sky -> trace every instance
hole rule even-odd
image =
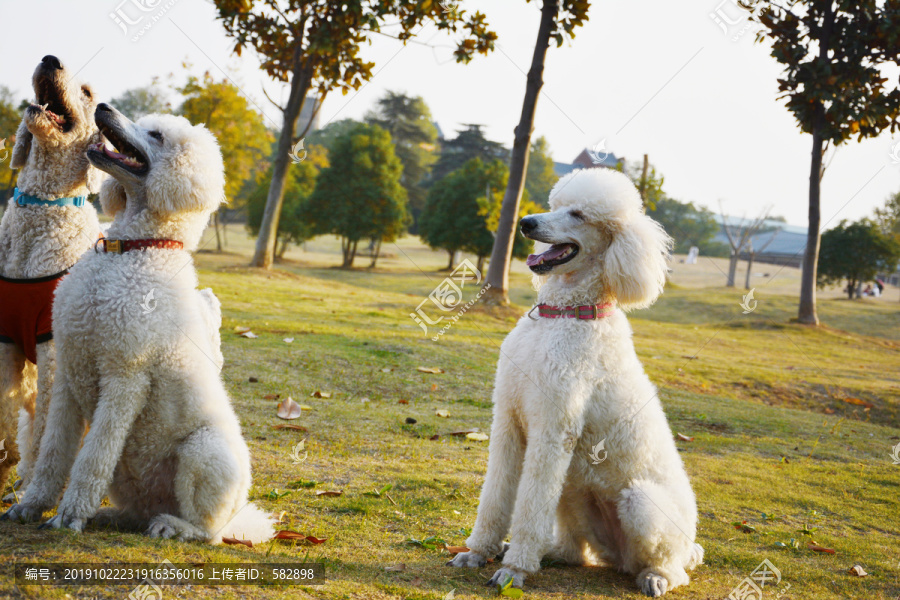
[[[730,0],[631,0],[593,1],[585,26],[577,30],[575,38],[549,49],[533,135],[547,137],[554,160],[569,163],[584,147],[602,147],[629,161],[641,161],[644,153],[665,178],[664,189],[669,196],[734,215],[754,217],[767,208],[792,224],[806,225],[811,136],[802,133],[782,102],[776,99],[780,68],[763,44],[755,44],[752,26]],[[280,112],[262,95],[263,88],[275,99],[286,97],[287,87],[266,77],[251,50],[239,58],[231,54],[233,44],[215,18],[213,3],[207,0],[0,0],[0,22],[9,24],[0,38],[0,83],[12,89],[18,98],[31,97],[30,76],[44,54],[55,54],[103,99],[110,99],[130,88],[146,86],[154,76],[181,84],[187,74],[182,64],[187,61],[195,75],[208,71],[216,78],[229,77],[266,117],[268,125],[280,128]],[[540,15],[537,3],[520,0],[459,0],[462,10],[483,12],[499,37],[495,52],[464,65],[452,61],[453,39],[426,25],[409,44],[376,34],[363,55],[376,63],[374,78],[357,92],[329,94],[321,111],[322,125],[334,119],[362,118],[386,89],[422,96],[444,132],[450,136],[464,123],[483,123],[488,137],[510,147],[519,116]],[[833,152],[822,185],[822,224],[827,229],[841,220],[869,216],[891,194],[900,190],[900,133],[860,142],[850,141]]]

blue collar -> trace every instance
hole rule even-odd
[[[68,206],[82,207],[85,203],[87,196],[69,197],[61,198],[53,200],[46,200],[30,195],[22,193],[15,187],[14,196],[14,201],[17,206],[33,205],[46,206],[53,206],[57,207]]]

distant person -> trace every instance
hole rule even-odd
[[[863,291],[863,296],[864,296],[868,297],[873,295],[872,289],[872,285],[868,283]]]
[[[697,264],[699,255],[699,248],[696,246],[692,246],[689,250],[686,260],[686,264]]]
[[[883,280],[876,278],[875,283],[877,287],[879,297],[884,292],[885,284]]]

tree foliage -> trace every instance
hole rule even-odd
[[[380,126],[389,132],[394,143],[396,154],[404,166],[401,183],[407,192],[410,211],[413,222],[413,230],[424,206],[426,191],[422,184],[437,158],[435,144],[438,134],[428,107],[422,98],[388,90],[377,102],[377,109],[367,114],[366,121]]]
[[[459,8],[449,11],[436,1],[407,2],[400,0],[349,0],[342,3],[319,0],[215,0],[219,18],[226,32],[235,42],[233,49],[239,56],[246,47],[255,50],[265,71],[273,78],[291,84],[287,103],[283,108],[283,122],[273,165],[273,176],[253,264],[267,269],[271,263],[282,202],[290,149],[293,145],[297,122],[303,102],[313,89],[320,103],[332,89],[339,89],[344,93],[357,89],[373,76],[374,63],[365,59],[359,50],[390,23],[392,35],[405,43],[426,23],[433,23],[438,30],[457,35],[455,55],[458,62],[467,62],[478,53],[486,53],[493,49],[496,34],[489,30],[484,15],[479,12],[470,13]]]
[[[858,284],[871,280],[880,272],[893,272],[900,258],[900,243],[893,237],[885,234],[874,221],[865,219],[854,223],[841,222],[837,227],[825,232],[822,236],[817,280],[818,286],[839,285],[844,280],[848,281],[847,291],[851,299]]]
[[[168,113],[172,110],[164,91],[154,82],[147,86],[127,90],[109,102],[114,107],[130,119],[135,121],[149,114]]]
[[[555,173],[553,160],[550,154],[549,142],[542,135],[532,143],[528,163],[525,184],[525,188],[531,200],[545,209],[549,209],[549,194],[558,179]]]
[[[496,159],[506,163],[509,158],[509,152],[502,144],[486,139],[481,124],[464,124],[463,129],[458,131],[455,139],[445,139],[441,141],[439,159],[432,169],[431,174],[431,183],[442,179],[452,172],[460,168],[469,160],[476,157],[487,163]]]
[[[341,236],[344,253],[343,266],[352,267],[359,239],[370,239],[392,241],[402,234],[408,222],[406,191],[400,183],[403,167],[396,155],[389,133],[376,125],[358,124],[348,132],[336,139],[329,155],[329,166],[320,172],[314,190],[305,206],[303,213],[313,226],[316,233],[332,233]]]
[[[12,150],[15,140],[15,134],[22,119],[22,112],[17,106],[13,92],[7,87],[0,84],[0,140],[4,140],[0,150],[0,187],[0,203],[5,203],[12,194],[17,173],[8,167],[7,161],[11,158]]]
[[[655,201],[655,208],[647,208],[646,214],[660,223],[675,241],[674,252],[680,254],[687,254],[691,246],[697,246],[703,254],[714,256],[728,256],[729,252],[728,247],[724,244],[712,240],[720,229],[720,225],[715,219],[713,213],[705,208],[696,206],[691,202],[683,202],[663,196]]]

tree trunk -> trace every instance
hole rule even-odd
[[[856,288],[856,284],[855,280],[848,280],[848,294],[849,300],[853,300]]]
[[[455,265],[454,264],[455,260],[456,250],[448,250],[449,258],[449,263],[447,269],[447,270],[451,271],[453,270]]]
[[[283,112],[283,124],[273,164],[273,173],[256,247],[251,266],[269,269],[272,265],[277,235],[278,225],[283,204],[284,190],[289,164],[289,153],[292,147],[296,123],[311,82],[312,64],[307,60],[302,60],[302,49],[299,43],[293,53],[293,67],[291,79],[291,88],[288,102]]]
[[[372,261],[369,268],[375,268],[377,260],[380,254],[380,249],[382,245],[382,240],[378,239],[376,243],[372,258]]]
[[[639,192],[642,202],[645,207],[647,206],[646,192],[646,188],[648,171],[649,164],[648,155],[644,153],[643,158],[643,163],[641,180],[640,181]]]
[[[542,74],[551,33],[558,16],[559,0],[543,0],[541,20],[530,69],[527,77],[526,88],[520,120],[515,130],[515,137],[511,156],[508,183],[503,199],[498,227],[492,251],[486,283],[490,288],[484,295],[484,301],[493,304],[508,304],[509,271],[517,223],[517,218],[527,167],[531,136],[538,97],[543,84]]]
[[[817,109],[816,124],[813,129],[813,139],[811,163],[809,179],[809,201],[807,243],[802,264],[800,299],[798,314],[798,322],[806,324],[819,325],[816,308],[816,290],[817,264],[820,242],[820,182],[823,142],[820,130],[820,117],[825,109],[820,105]]]
[[[352,268],[357,253],[358,241],[360,240],[354,240],[350,246],[348,261],[348,268]]]
[[[215,210],[217,211],[213,214],[213,220],[214,228],[216,236],[216,240],[217,252],[220,253],[222,252],[222,243],[219,230],[219,210]]]
[[[745,280],[745,289],[750,289],[751,270],[752,270],[754,259],[755,253],[751,253],[749,254],[747,270]]]
[[[730,257],[729,267],[726,286],[731,288],[735,287],[736,270],[739,258],[739,254],[735,251],[733,251]]]
[[[284,236],[281,240],[280,246],[277,252],[277,258],[280,262],[282,260],[287,249],[288,248],[290,239],[289,236]]]
[[[483,268],[485,259],[485,256],[479,254],[477,264],[477,269],[479,272],[483,272]]]

